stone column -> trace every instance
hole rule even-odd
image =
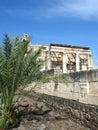
[[[48,53],[48,57],[47,61],[48,59],[47,66],[48,64],[48,69],[51,69],[51,59],[50,50]]]
[[[46,69],[50,70],[51,68],[51,56],[50,52],[50,48],[49,46],[47,50],[46,61]]]
[[[79,71],[80,70],[80,66],[79,61],[80,63],[79,58],[79,53],[76,53],[76,71]]]
[[[67,73],[67,54],[63,53],[63,60],[62,64],[63,62],[63,68],[62,66],[63,69],[63,73]]]
[[[91,54],[90,57],[91,68],[92,70],[94,65],[93,64],[93,59]]]
[[[88,68],[89,70],[94,68],[93,67],[92,55],[88,55]]]

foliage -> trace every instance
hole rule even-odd
[[[17,37],[11,40],[10,39],[8,34],[5,34],[2,48],[0,48],[0,89],[2,102],[1,105],[1,110],[0,127],[6,129],[14,126],[17,124],[16,111],[15,113],[17,105],[15,104],[17,103],[15,98],[14,98],[16,93],[19,88],[25,85],[26,86],[27,84],[37,80],[38,79],[40,75],[39,75],[41,67],[42,67],[43,61],[38,58],[41,52],[41,48],[38,49],[38,50],[31,53],[28,53],[28,45],[30,41],[29,40],[21,42]]]
[[[65,77],[62,76],[64,75],[55,74],[57,75],[47,73],[43,73],[40,71],[43,64],[44,63],[39,57],[43,48],[42,47],[35,51],[28,51],[28,45],[30,41],[29,39],[26,41],[20,41],[18,37],[14,37],[13,39],[10,39],[8,34],[6,33],[4,36],[3,45],[4,46],[0,48],[0,90],[2,102],[1,103],[0,116],[1,114],[0,121],[0,128],[6,129],[11,128],[16,126],[18,122],[17,115],[17,104],[18,97],[17,95],[17,99],[15,95],[20,92],[29,84],[33,82],[37,82],[37,86],[38,85],[42,83],[50,82],[52,80],[58,83],[59,82],[67,83],[66,82]]]
[[[45,72],[47,73],[43,73],[43,75],[40,81],[42,83],[48,83],[52,81],[54,81],[56,83],[63,83],[67,84],[68,83],[68,79],[62,74],[52,74]]]

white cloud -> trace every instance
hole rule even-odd
[[[78,1],[74,2],[76,3],[69,3],[67,6],[68,12],[76,16],[86,19],[93,18],[97,18],[98,16],[98,0],[80,0]]]
[[[89,20],[93,19],[98,20],[98,0],[58,0],[58,4],[54,4],[53,6],[48,8],[44,11],[43,12],[41,15],[47,17],[61,16],[64,17],[75,17],[80,18],[85,20]]]
[[[62,0],[58,0],[59,2],[58,4],[53,6],[50,8],[48,8],[45,12],[47,13],[43,14],[50,17],[55,16],[62,16],[67,17],[65,16],[72,17],[70,16],[77,17],[83,19],[90,19],[95,18],[93,19],[98,19],[98,0],[68,0],[70,1]]]
[[[43,17],[54,18],[54,16],[56,17],[60,16],[67,17],[73,17],[80,18],[85,20],[94,19],[92,20],[96,19],[95,20],[97,19],[98,21],[98,0],[57,0],[59,1],[55,0],[51,0],[47,2],[48,3],[44,5],[44,8],[42,3],[39,10],[38,8],[32,9],[34,8],[30,9],[29,8],[27,9],[13,9],[15,10],[7,9],[5,10],[7,13],[13,15],[11,14],[19,15],[28,16]]]

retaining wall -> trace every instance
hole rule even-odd
[[[36,91],[40,93],[39,95],[40,95],[38,100],[41,101],[45,102],[47,105],[56,111],[64,116],[68,117],[77,122],[92,129],[93,130],[98,130],[98,68],[97,70],[83,71],[74,73],[64,74],[65,77],[67,77],[68,82],[67,84],[57,83],[52,82],[44,84],[41,88]]]
[[[77,101],[67,99],[54,96],[47,95],[45,94],[41,94],[38,99],[39,101],[43,101],[45,103],[52,109],[62,115],[66,117],[70,118],[76,122],[81,124],[87,127],[88,127],[93,130],[98,130],[98,106],[96,105],[90,105],[82,103],[80,103]]]
[[[56,96],[58,97],[62,97],[66,99],[71,99],[81,102],[81,103],[92,104],[98,105],[98,69],[96,70],[84,71],[72,73],[66,74],[64,74],[65,78],[67,78],[68,81],[67,84],[61,83],[55,84],[57,83],[52,82],[44,84],[41,88],[41,89],[37,90],[41,93],[44,93],[50,95]]]

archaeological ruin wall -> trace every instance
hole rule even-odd
[[[84,71],[69,73],[70,74],[64,74],[65,78],[66,80],[67,78],[67,84],[63,83],[58,83],[57,87],[55,84],[56,83],[52,81],[49,83],[45,83],[38,91],[38,92],[54,96],[61,97],[67,99],[72,99],[82,103],[89,104],[93,104],[98,105],[98,69],[94,70]]]
[[[47,46],[48,45],[34,45],[30,43],[29,42],[28,48],[28,52],[29,50],[33,51],[39,48],[39,47],[43,46],[43,50],[40,57],[42,59],[45,61],[44,65],[42,69],[43,70],[59,69],[61,72],[62,73],[79,72],[77,71],[89,70],[93,69],[93,63],[92,54],[90,48],[86,47],[75,46],[59,44],[55,44],[53,43]],[[29,40],[28,39],[28,35],[26,34],[25,33],[21,39],[21,41]]]
[[[57,69],[57,68],[61,70],[62,73],[67,73],[80,71],[85,70],[89,70],[93,69],[93,63],[92,56],[90,48],[85,47],[73,46],[68,45],[56,44],[51,44],[45,48],[44,51],[44,55],[43,55],[46,62],[45,61],[44,69],[46,70],[53,69]]]

